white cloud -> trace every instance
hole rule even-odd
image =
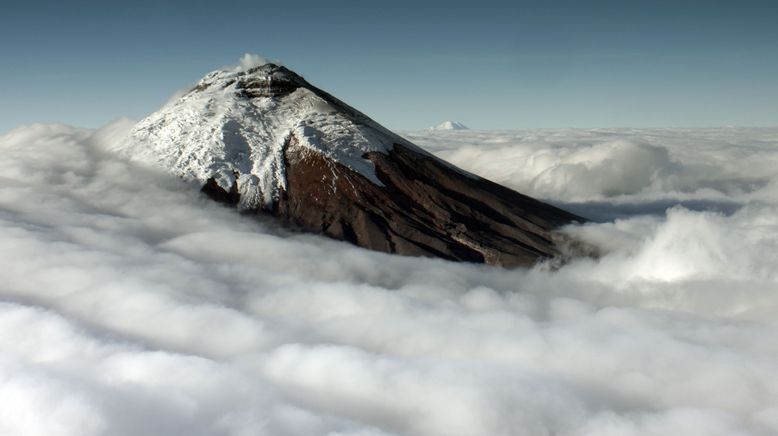
[[[267,64],[269,61],[263,57],[257,54],[246,53],[240,58],[239,63],[237,69],[242,70],[246,70]]]
[[[200,197],[195,186],[114,157],[105,149],[126,131],[126,121],[95,133],[59,125],[37,125],[15,130],[0,138],[0,397],[11,401],[0,412],[0,434],[375,435],[557,434],[562,435],[769,435],[778,432],[777,330],[778,238],[778,133],[774,130],[644,131],[576,131],[417,133],[414,139],[466,168],[512,186],[618,220],[572,228],[570,232],[604,246],[608,252],[599,260],[583,259],[553,271],[543,268],[511,270],[373,253],[315,236],[290,233],[264,218],[253,219]],[[720,212],[696,211],[691,206],[729,205]],[[665,208],[680,201],[689,207]]]
[[[739,202],[774,180],[778,158],[772,148],[777,140],[775,129],[731,129],[701,130],[621,129],[599,130],[552,130],[489,132],[465,131],[455,135],[445,132],[412,132],[407,134],[409,139],[426,145],[441,156],[462,167],[529,194],[564,202],[577,202],[601,200],[623,204],[627,202],[642,203],[664,199],[683,200],[704,199],[712,201],[726,200]]]

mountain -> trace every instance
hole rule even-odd
[[[469,130],[469,128],[459,122],[455,121],[446,121],[435,126],[430,127],[428,130],[440,131],[463,130]]]
[[[581,218],[454,167],[390,131],[283,66],[268,63],[258,66],[210,72],[184,95],[138,123],[120,151],[136,160],[156,164],[185,179],[200,181],[203,191],[213,199],[236,206],[242,211],[270,213],[291,226],[384,252],[509,266],[526,265],[561,254],[564,237],[554,229]]]

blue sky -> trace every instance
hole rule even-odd
[[[451,118],[475,128],[601,127],[685,127],[733,125],[778,126],[778,1],[651,1],[461,2],[428,3],[400,0],[379,3],[322,1],[272,2],[251,1],[123,2],[65,2],[4,0],[0,14],[0,132],[24,123],[53,121],[93,128],[122,116],[138,119],[158,108],[172,93],[193,83],[210,70],[236,62],[244,52],[256,53],[279,61],[392,129],[419,129]]]

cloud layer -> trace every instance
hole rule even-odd
[[[693,207],[728,212],[761,194],[773,199],[778,156],[774,149],[778,141],[778,131],[774,129],[723,128],[719,129],[594,129],[486,132],[414,132],[406,134],[410,139],[423,144],[444,158],[462,167],[523,192],[561,204],[576,206],[585,202],[593,219],[603,219],[643,212],[664,213],[668,206],[680,203]],[[773,190],[762,189],[773,183]]]
[[[778,326],[774,316],[778,307],[778,130],[698,130],[482,132],[424,132],[407,136],[463,167],[531,194],[549,198],[603,221],[568,230],[607,249],[601,260],[579,260],[554,271],[546,267],[512,270],[379,254],[315,236],[288,233],[268,219],[243,216],[200,197],[195,187],[151,169],[137,167],[105,151],[124,128],[120,123],[94,133],[56,124],[22,127],[0,138],[0,368],[0,434],[27,435],[324,435],[768,435],[778,433]]]

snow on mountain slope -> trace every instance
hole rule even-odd
[[[395,143],[407,144],[404,140],[333,97],[314,88],[300,76],[282,66],[267,64],[246,69],[218,70],[208,74],[184,96],[141,121],[132,132],[130,140],[122,144],[120,152],[135,159],[160,164],[187,179],[193,179],[204,183],[211,178],[227,192],[235,185],[240,193],[240,207],[244,209],[261,208],[274,202],[286,185],[283,158],[284,145],[293,134],[299,144],[342,164],[381,186],[370,161],[361,157],[368,152],[386,152]]]

